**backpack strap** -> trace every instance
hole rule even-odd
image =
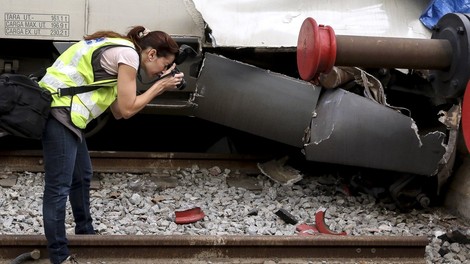
[[[115,83],[117,81],[113,80],[109,80],[109,81],[98,84],[93,85],[75,86],[76,87],[59,88],[57,89],[57,93],[59,97],[64,96],[69,96],[92,91],[101,88],[106,87],[110,87],[110,86],[105,84]]]

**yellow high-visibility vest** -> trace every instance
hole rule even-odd
[[[100,66],[100,54],[108,48],[118,46],[127,46],[136,49],[131,41],[119,38],[99,38],[91,40],[83,40],[76,43],[59,56],[52,66],[48,68],[44,77],[39,81],[39,85],[53,94],[53,101],[50,107],[70,107],[70,112],[72,123],[79,128],[84,129],[89,122],[104,112],[115,100],[117,96],[117,75],[110,75]],[[103,87],[96,90],[71,96],[60,96],[56,93],[59,88],[75,87],[86,85],[99,85],[103,83]]]

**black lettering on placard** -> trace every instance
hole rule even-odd
[[[48,14],[26,13],[5,13],[4,17],[5,35],[30,36],[38,36],[45,37],[49,36],[54,37],[69,37],[70,31],[70,15],[66,14]]]

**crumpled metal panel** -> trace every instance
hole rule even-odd
[[[196,91],[193,100],[196,105],[195,116],[210,121],[276,141],[301,148],[304,143],[303,138],[305,134],[305,130],[309,128],[311,119],[318,99],[321,88],[300,80],[265,70],[210,53],[206,53],[202,68],[196,84]]]
[[[374,102],[368,99],[341,89],[326,90],[319,100],[316,115],[312,120],[310,137],[310,141],[305,145],[306,160],[389,170],[426,175],[434,175],[438,172],[439,163],[446,151],[444,143],[445,137],[444,133],[440,132],[429,133],[423,136],[419,136],[417,127],[412,119],[392,109]]]
[[[200,12],[210,31],[212,45],[222,47],[291,47],[297,46],[298,33],[303,21],[309,17],[313,17],[319,24],[331,26],[338,35],[381,36],[407,38],[429,38],[432,32],[419,21],[420,15],[428,5],[428,1],[378,0],[330,1],[295,0],[226,0],[222,1],[206,0],[193,0],[196,9]]]

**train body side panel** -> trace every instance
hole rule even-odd
[[[379,36],[417,38],[430,38],[431,32],[418,19],[427,6],[429,1],[376,0],[332,1],[288,0],[281,1],[263,0],[232,0],[228,1],[194,0],[195,6],[202,15],[211,30],[215,45],[222,47],[232,46],[247,47],[296,47],[298,34],[302,22],[308,17],[314,17],[320,24],[332,26],[336,33],[342,35]]]
[[[142,25],[147,27],[152,30],[162,30],[172,35],[185,36],[196,36],[202,39],[204,34],[204,22],[200,14],[195,8],[192,1],[184,0],[147,1],[143,0],[132,1],[124,0],[107,1],[97,0],[89,0],[89,15],[87,32],[93,32],[105,29],[112,29],[118,32],[127,32],[131,26]]]
[[[2,18],[0,22],[0,38],[72,41],[76,41],[82,39],[84,35],[100,30],[112,30],[122,33],[127,32],[131,26],[142,25],[152,30],[162,30],[173,35],[196,36],[202,38],[204,33],[204,22],[191,1],[176,0],[158,1],[127,1],[123,0],[111,1],[89,0],[62,1],[54,0],[22,0],[20,5],[17,1],[7,0],[0,0]]]
[[[196,36],[204,39],[206,30],[210,38],[209,45],[223,47],[295,47],[297,43],[297,33],[304,19],[308,17],[316,17],[319,23],[333,26],[337,34],[418,38],[428,38],[431,33],[418,19],[427,6],[427,1],[372,0],[348,1],[344,2],[296,0],[283,1],[255,0],[245,1],[233,0],[229,1],[187,0],[132,1],[120,0],[111,1],[97,0],[78,0],[70,1],[48,0],[0,0],[2,18],[0,22],[0,38],[55,40],[75,41],[81,39],[83,35],[105,29],[125,33],[131,26],[143,25],[153,30],[162,30],[172,35]]]

